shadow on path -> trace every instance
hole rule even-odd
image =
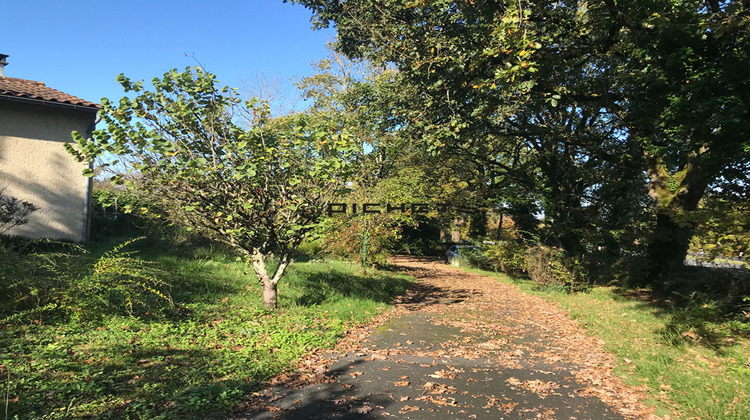
[[[592,386],[576,373],[583,368],[567,357],[551,355],[561,349],[545,329],[521,319],[511,319],[521,313],[528,314],[527,302],[506,294],[518,293],[516,289],[493,290],[500,284],[486,278],[446,267],[429,258],[411,257],[402,272],[415,276],[419,280],[397,303],[396,316],[358,335],[353,334],[348,343],[340,343],[336,353],[326,355],[324,373],[309,381],[277,381],[275,385],[255,394],[235,412],[234,419],[371,419],[387,417],[410,419],[454,419],[458,418],[505,419],[545,418],[552,419],[621,419],[626,417],[600,399]],[[500,323],[497,315],[500,311],[508,317],[508,323]],[[509,305],[519,306],[505,312],[504,307]]]

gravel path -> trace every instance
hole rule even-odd
[[[400,270],[419,279],[410,292],[397,300],[395,309],[377,318],[372,324],[350,332],[333,351],[314,353],[300,363],[298,374],[277,376],[266,390],[256,393],[238,409],[235,419],[355,419],[395,418],[412,419],[519,419],[534,418],[557,419],[595,419],[656,418],[641,402],[645,398],[641,391],[627,386],[612,372],[613,356],[601,349],[601,341],[590,337],[557,306],[541,298],[522,293],[516,286],[503,284],[487,277],[463,271],[431,258],[401,256],[391,260]]]

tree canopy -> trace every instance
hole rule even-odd
[[[629,1],[517,2],[501,0],[431,1],[357,0],[298,0],[313,11],[313,23],[321,28],[334,24],[338,31],[337,48],[348,56],[365,58],[379,65],[393,65],[398,71],[398,81],[410,95],[393,107],[414,139],[424,142],[437,155],[461,156],[464,162],[477,162],[476,171],[484,173],[491,196],[524,209],[536,207],[544,213],[545,232],[549,242],[564,246],[570,253],[581,253],[587,245],[604,245],[611,249],[633,244],[644,222],[647,226],[651,278],[657,279],[683,260],[695,225],[694,213],[706,191],[720,181],[736,185],[748,170],[750,159],[750,30],[750,3],[737,1]]]

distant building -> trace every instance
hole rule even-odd
[[[13,228],[6,234],[35,238],[65,239],[82,242],[88,240],[90,215],[91,179],[83,176],[82,171],[85,167],[65,151],[63,144],[72,141],[71,132],[76,131],[90,135],[95,125],[99,105],[78,98],[48,87],[41,82],[3,76],[7,55],[0,54],[0,188],[5,194],[33,204],[40,209],[30,215],[28,223]]]

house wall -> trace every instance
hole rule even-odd
[[[40,209],[31,214],[28,223],[12,229],[5,234],[35,238],[66,239],[80,242],[88,239],[88,212],[91,179],[81,175],[85,165],[76,161],[64,148],[64,143],[72,141],[71,132],[77,130],[83,134],[92,129],[96,113],[57,107],[0,100],[0,190],[4,189],[4,194],[32,203]]]

